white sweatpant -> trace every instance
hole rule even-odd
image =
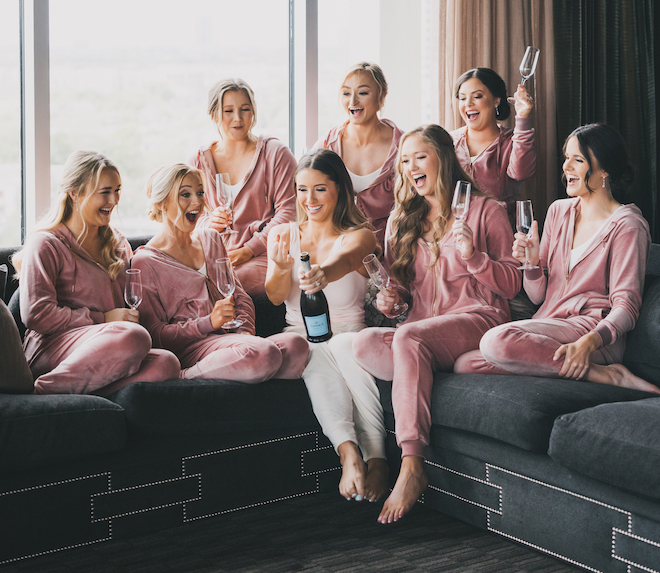
[[[365,461],[374,458],[386,458],[385,449],[385,432],[383,412],[378,388],[373,377],[358,365],[354,357],[352,344],[357,332],[364,325],[333,325],[334,336],[328,341],[320,343],[310,343],[309,361],[302,375],[306,385],[315,414],[325,434],[330,440],[336,450],[341,443],[351,441],[359,447]],[[305,334],[304,326],[288,327],[284,330]]]

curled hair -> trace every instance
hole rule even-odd
[[[505,120],[509,117],[511,109],[507,99],[507,94],[505,82],[496,72],[489,68],[480,68],[482,67],[469,70],[462,74],[455,82],[455,97],[459,99],[459,90],[463,83],[470,79],[475,78],[482,82],[495,98],[499,98],[500,102],[496,108],[496,118],[499,120]]]
[[[334,230],[339,233],[365,228],[373,229],[369,221],[356,205],[352,183],[347,170],[341,158],[334,152],[328,149],[319,149],[302,157],[295,172],[293,180],[294,194],[297,194],[297,175],[304,170],[314,170],[322,173],[336,184],[338,193],[337,204],[333,212],[332,221]],[[306,222],[308,218],[307,212],[296,202],[298,224]]]
[[[343,83],[345,83],[349,76],[358,73],[363,73],[369,75],[375,83],[378,89],[377,100],[378,98],[379,110],[384,106],[385,98],[388,92],[388,85],[382,70],[377,64],[368,62],[361,62],[352,66],[346,73]]]
[[[414,262],[416,257],[418,240],[433,228],[434,241],[430,245],[436,260],[439,255],[439,243],[448,230],[448,223],[451,218],[451,202],[456,182],[460,180],[469,181],[472,185],[472,195],[481,195],[472,179],[464,170],[456,157],[452,137],[439,125],[429,124],[407,132],[400,140],[396,169],[398,174],[395,186],[395,206],[393,211],[390,243],[395,259],[391,267],[391,274],[399,283],[407,287],[415,280]],[[439,217],[431,224],[427,219],[431,209],[426,199],[418,194],[414,186],[404,174],[402,159],[404,142],[411,136],[416,136],[433,149],[438,165],[438,173],[433,192],[436,199],[439,203]]]
[[[65,162],[62,175],[58,188],[58,194],[52,202],[50,210],[46,216],[38,223],[32,232],[52,230],[57,226],[70,220],[74,211],[74,197],[80,201],[79,207],[81,210],[97,188],[102,172],[106,169],[114,171],[119,175],[119,171],[115,163],[102,153],[91,150],[80,150],[71,154]],[[101,257],[112,279],[116,278],[123,266],[123,260],[118,256],[119,242],[114,230],[108,225],[99,228],[99,235],[102,241]],[[22,248],[12,257],[12,263],[19,272],[23,256]],[[83,230],[76,239],[82,244],[87,235],[86,221],[82,218]]]
[[[161,223],[163,220],[163,205],[169,201],[174,201],[177,207],[177,221],[183,216],[177,198],[178,192],[186,176],[190,174],[194,174],[198,176],[205,190],[205,179],[201,171],[186,164],[181,163],[177,163],[172,165],[160,166],[150,177],[147,183],[146,189],[147,201],[147,211],[149,218]],[[205,200],[202,210],[207,211],[208,209]]]
[[[231,78],[220,81],[211,88],[208,95],[208,106],[207,111],[211,118],[217,123],[220,119],[224,95],[228,92],[236,92],[243,91],[247,96],[253,111],[253,118],[250,130],[256,125],[257,117],[257,108],[254,93],[251,87],[243,80],[239,78]]]
[[[585,185],[590,192],[595,192],[587,185],[593,171],[592,156],[596,161],[599,167],[608,174],[607,178],[612,195],[616,201],[621,203],[625,200],[625,196],[634,180],[634,170],[630,164],[625,142],[617,130],[607,124],[599,123],[593,123],[576,128],[566,139],[562,148],[565,155],[567,143],[572,137],[576,137],[581,154],[585,157],[589,168],[585,180]],[[566,177],[562,172],[562,181],[566,185]]]

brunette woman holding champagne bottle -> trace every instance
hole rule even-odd
[[[396,204],[387,227],[385,262],[392,276],[391,286],[378,293],[378,309],[392,315],[396,305],[409,304],[407,319],[396,328],[369,328],[359,333],[353,343],[357,362],[379,379],[393,380],[392,394],[397,440],[402,450],[402,463],[399,477],[379,516],[379,523],[398,521],[411,508],[428,483],[424,467],[424,449],[429,443],[431,421],[430,406],[434,371],[451,372],[456,359],[465,352],[477,348],[481,337],[492,327],[510,320],[507,301],[520,290],[521,278],[517,262],[509,253],[513,234],[504,208],[495,201],[486,197],[473,187],[470,199],[460,193],[471,181],[458,162],[450,135],[440,126],[428,125],[405,134],[401,141],[397,165],[398,177],[395,192]],[[457,200],[452,202],[452,194],[456,188]]]
[[[365,327],[364,307],[367,279],[362,259],[377,249],[377,243],[371,225],[354,203],[351,181],[342,160],[332,150],[320,149],[302,158],[295,173],[294,182],[297,199],[298,222],[274,227],[269,233],[266,290],[269,299],[276,305],[286,303],[287,331],[305,334],[304,320],[300,310],[301,289],[310,295],[324,290],[329,308],[333,336],[326,342],[310,343],[309,361],[303,375],[315,413],[323,430],[339,454],[343,471],[339,487],[340,494],[348,499],[376,501],[387,493],[387,467],[384,446],[385,431],[378,390],[373,378],[356,364],[352,351],[352,342],[357,332]],[[308,252],[311,269],[306,272],[301,271],[300,256]]]

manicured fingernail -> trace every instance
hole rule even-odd
[[[356,495],[354,492],[351,497],[354,498],[356,497]]]
[[[362,496],[360,495],[358,495],[355,497],[356,501],[360,501],[362,500]]]
[[[346,497],[346,500],[350,501],[352,498],[350,497]]]

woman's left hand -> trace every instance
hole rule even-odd
[[[231,262],[234,267],[238,266],[248,261],[254,257],[254,256],[250,249],[246,247],[241,247],[241,248],[234,250],[228,252],[228,257],[230,258]]]
[[[527,91],[524,86],[518,84],[518,88],[514,95],[515,102],[514,107],[515,107],[516,115],[522,118],[526,118],[530,115],[533,108],[533,101],[530,95]]]
[[[598,334],[592,332],[583,336],[573,343],[565,344],[559,347],[554,355],[553,360],[558,361],[564,358],[564,362],[559,372],[559,376],[576,380],[581,380],[587,375],[590,367],[590,357],[593,351],[597,350],[602,344],[602,340]]]
[[[463,259],[467,259],[471,258],[474,252],[473,239],[473,232],[465,219],[455,219],[452,228],[452,233],[457,244],[457,248]]]
[[[312,269],[305,274],[300,268],[300,279],[299,284],[301,289],[307,294],[313,294],[320,291],[328,285],[328,281],[322,268],[318,265],[312,265]]]

